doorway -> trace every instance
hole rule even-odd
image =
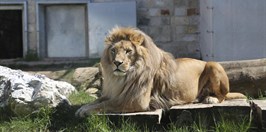
[[[23,26],[22,17],[22,10],[0,10],[0,54],[0,59],[7,59],[22,58],[23,56],[23,41],[22,24]]]

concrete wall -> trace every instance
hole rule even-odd
[[[161,48],[167,51],[172,53],[176,57],[189,57],[196,58],[200,59],[201,57],[199,43],[199,0],[136,0],[137,4],[137,27],[139,28],[152,37],[156,44]],[[94,2],[100,2],[121,1],[126,1],[124,0],[91,0]]]
[[[199,23],[199,17],[198,13],[199,7],[199,0],[136,0],[137,6],[137,27],[145,32],[153,38],[157,45],[163,49],[172,53],[177,57],[186,57],[201,58],[199,47],[198,27]],[[42,31],[36,26],[38,22],[39,23],[37,18],[39,14],[36,14],[37,10],[36,3],[40,1],[56,1],[55,3],[60,5],[60,0],[23,0],[27,2],[27,8],[26,10],[28,14],[27,19],[27,24],[28,28],[27,35],[28,40],[27,44],[28,50],[34,50],[40,53],[42,48],[39,43],[42,38],[37,34]],[[126,0],[91,0],[91,2],[103,2],[122,1]],[[76,0],[76,2],[85,2],[89,2],[85,0]],[[73,1],[75,0],[61,0],[62,2]],[[8,2],[15,1],[22,1],[20,0],[7,0]]]
[[[87,36],[86,31],[87,27],[85,23],[86,23],[86,10],[85,6],[81,5],[54,5],[46,7],[46,28],[47,36],[46,34],[47,48],[47,57],[86,57],[87,41]],[[62,46],[64,50],[60,50],[58,53],[58,49],[62,49]],[[75,53],[73,49],[77,51]]]
[[[204,60],[226,61],[241,60],[254,59],[265,58],[266,56],[266,16],[266,0],[215,0],[217,1],[209,0],[201,0],[200,9],[201,18],[200,19],[200,39],[202,58]]]
[[[179,57],[184,57],[201,58],[199,47],[199,33],[198,35],[199,15],[198,13],[199,9],[199,0],[137,0],[137,16],[138,24],[137,22],[138,27],[151,36],[159,47],[174,54],[174,56]]]
[[[36,21],[36,1],[34,0],[27,0],[28,4],[28,10],[27,8],[28,16],[28,48],[31,50],[37,51],[37,36]]]

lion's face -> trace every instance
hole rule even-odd
[[[133,66],[136,59],[137,55],[135,47],[135,45],[133,45],[131,41],[127,40],[121,40],[111,45],[108,50],[110,62],[111,62],[111,65],[114,75],[119,76],[124,76],[129,72],[133,70],[134,66]]]

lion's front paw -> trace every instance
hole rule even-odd
[[[85,117],[91,113],[90,108],[89,110],[89,106],[83,106],[77,110],[75,114],[77,117]]]
[[[214,104],[219,103],[219,102],[218,98],[209,96],[205,98],[202,103],[209,104]]]

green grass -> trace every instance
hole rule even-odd
[[[29,50],[26,55],[24,59],[26,61],[39,61],[40,59],[38,56],[37,52],[33,50]]]
[[[255,97],[253,96],[251,96],[247,93],[245,94],[248,99],[251,100],[257,99],[260,100],[266,100],[266,91],[264,91],[260,89],[259,88],[258,92]]]
[[[135,122],[129,119],[122,119],[118,122],[114,123],[109,118],[105,116],[91,115],[86,118],[79,118],[75,117],[75,111],[83,104],[90,102],[94,100],[94,98],[89,96],[84,92],[77,92],[79,93],[72,94],[69,98],[72,104],[71,106],[63,104],[54,109],[48,108],[43,108],[36,112],[25,117],[16,117],[12,116],[4,118],[1,114],[0,117],[0,132],[13,131],[11,132],[46,131],[64,131],[68,132],[79,131],[85,131],[108,132],[112,131],[119,132],[127,132],[152,131],[159,131],[182,132],[204,132],[208,131],[221,132],[231,132],[238,131],[245,132],[249,130],[251,124],[247,117],[239,118],[236,120],[232,120],[236,117],[232,117],[232,115],[227,115],[221,114],[219,119],[212,118],[199,114],[197,118],[188,123],[184,123],[176,121],[169,124],[164,125],[154,128],[149,128],[146,126],[140,126]],[[0,110],[0,113],[4,113],[4,110]]]
[[[88,103],[94,101],[95,99],[94,97],[88,96],[88,94],[83,91],[81,91],[76,93],[75,93],[69,96],[69,99],[72,105],[80,105]]]
[[[266,91],[259,90],[258,97],[258,99],[263,100],[265,100],[266,98]]]
[[[249,120],[249,117],[237,115],[228,114],[227,112],[225,113],[222,111],[220,111],[215,113],[217,114],[215,117],[213,113],[212,114],[213,116],[211,116],[205,113],[198,113],[196,117],[193,118],[194,120],[190,122],[183,122],[178,120],[174,122],[170,123],[165,131],[176,132],[205,132],[209,131],[214,132],[247,132],[250,130],[251,126],[251,120]]]
[[[42,108],[37,112],[32,114],[25,117],[11,117],[10,120],[3,121],[2,119],[0,122],[0,131],[4,132],[7,131],[12,131],[16,132],[20,131],[24,132],[22,131],[47,131],[50,124],[50,117],[51,109],[46,108]],[[2,114],[2,111],[1,112]]]
[[[216,125],[215,123],[214,131],[217,132],[238,132],[236,131],[243,132],[248,132],[250,128],[250,124],[247,120],[243,119],[237,122],[236,121],[232,121],[227,119],[225,120],[223,120],[219,122]]]
[[[56,109],[47,108],[43,108],[36,112],[25,117],[6,117],[0,116],[0,132],[5,132],[9,131],[16,132],[41,131],[65,131],[69,132],[78,131],[89,131],[108,132],[112,131],[125,132],[129,131],[132,132],[136,132],[141,131],[133,122],[129,121],[122,121],[122,126],[118,127],[113,123],[105,116],[91,115],[86,118],[79,118],[75,117],[75,111],[83,104],[94,101],[94,98],[89,96],[84,92],[80,92],[70,95],[69,99],[72,104],[72,106],[59,105]],[[0,113],[4,113],[6,110],[0,110]]]
[[[176,132],[191,132],[189,131],[198,132],[203,132],[207,131],[207,129],[203,128],[207,126],[202,127],[202,125],[206,125],[204,124],[198,124],[195,122],[191,125],[183,125],[181,126],[177,124],[173,123],[170,124],[168,130],[165,131]]]

